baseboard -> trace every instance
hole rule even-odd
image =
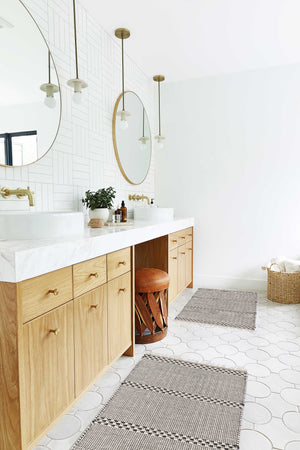
[[[249,290],[266,291],[267,287],[267,283],[265,280],[257,279],[249,279],[229,277],[224,276],[204,275],[194,275],[194,285],[198,287],[209,288],[213,288],[236,289]]]

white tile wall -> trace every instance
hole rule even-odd
[[[28,185],[35,191],[36,211],[81,209],[81,198],[87,189],[95,189],[112,185],[117,189],[116,203],[123,199],[131,206],[127,199],[129,193],[134,192],[154,196],[154,154],[148,177],[143,184],[136,186],[131,185],[122,177],[115,159],[112,141],[112,117],[114,104],[121,91],[121,53],[120,46],[115,37],[107,34],[101,26],[87,12],[82,3],[77,3],[79,67],[79,76],[88,82],[89,86],[84,93],[86,100],[82,106],[74,105],[71,100],[72,92],[66,85],[67,80],[75,76],[72,0],[23,0],[37,22],[49,43],[57,68],[62,90],[62,122],[56,142],[50,151],[38,162],[24,168],[8,168],[0,167],[0,186],[16,187]],[[126,56],[126,89],[134,91],[141,97],[153,125],[154,89],[152,80],[145,75],[134,61]],[[23,210],[29,208],[27,200],[8,200],[0,199],[0,210],[7,209]],[[116,27],[125,25],[117,22]]]

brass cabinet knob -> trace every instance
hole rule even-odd
[[[58,328],[56,329],[51,329],[50,328],[49,333],[53,333],[56,337],[60,332],[60,329]]]
[[[180,236],[181,239],[185,239],[185,236]]]
[[[119,265],[126,265],[126,261],[121,261],[120,260]]]
[[[124,292],[125,294],[126,289],[124,288],[120,288],[119,290],[119,294],[120,292]]]
[[[174,240],[170,241],[176,243],[178,241],[176,239],[172,239]]]
[[[194,235],[191,233],[187,235],[190,236],[192,237]]]
[[[178,258],[176,257],[172,257],[172,259],[176,260]]]
[[[59,293],[60,292],[56,289],[51,290],[53,289],[49,290],[48,293],[49,294],[54,294],[52,295],[57,296]]]
[[[95,304],[90,306],[92,309],[98,309],[99,305],[98,304]]]
[[[192,251],[192,248],[188,248],[188,250]]]
[[[181,254],[185,255],[185,252],[181,252]]]
[[[96,272],[97,273],[92,273],[91,272],[90,277],[93,277],[98,278],[99,276],[100,275]]]

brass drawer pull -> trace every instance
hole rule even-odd
[[[176,257],[172,257],[172,259],[176,260],[178,258]]]
[[[192,248],[188,248],[188,250],[192,251]]]
[[[187,235],[190,236],[192,237],[193,236],[191,232],[190,234]]]
[[[52,295],[57,296],[59,293],[60,292],[56,289],[52,289],[54,290],[49,290],[48,292],[48,296],[50,294],[54,294]]]
[[[98,278],[99,276],[100,275],[96,272],[97,273],[92,273],[88,276]]]
[[[125,293],[126,289],[124,288],[120,288],[119,290],[119,294],[121,292]]]
[[[176,243],[177,241],[178,240],[174,239],[170,241]]]
[[[58,328],[56,329],[51,329],[49,330],[49,334],[52,333],[56,336],[60,333],[60,329]]]
[[[99,305],[97,304],[93,304],[95,305],[91,305],[90,308],[94,309],[98,309]]]
[[[181,252],[181,254],[185,255],[185,252]]]
[[[181,239],[185,239],[185,236],[180,236]]]
[[[121,261],[120,260],[119,265],[126,265],[126,261]]]

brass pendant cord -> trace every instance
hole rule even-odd
[[[159,136],[161,136],[161,115],[160,111],[161,107],[160,100],[160,80],[158,83],[158,97],[159,113]]]
[[[50,54],[50,50],[48,50],[48,84],[51,84],[51,63]]]
[[[124,40],[122,36],[122,94],[123,92],[122,101],[122,110],[125,111],[125,107],[124,94]]]
[[[77,41],[77,37],[76,20],[76,9],[75,0],[73,0],[73,10],[74,28],[74,33],[75,51],[75,55],[76,73],[76,79],[79,79],[78,72],[78,54]]]

